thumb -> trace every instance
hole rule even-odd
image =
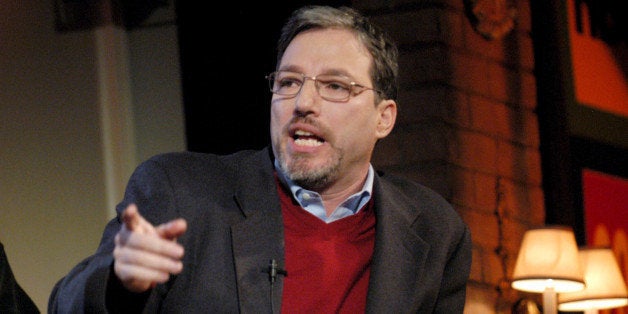
[[[159,235],[164,238],[173,240],[180,236],[184,234],[187,229],[187,223],[185,219],[179,218],[160,225],[156,227],[156,230]]]

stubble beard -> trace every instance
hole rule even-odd
[[[279,163],[286,176],[295,183],[303,188],[315,191],[319,191],[327,187],[337,179],[340,167],[342,156],[340,152],[334,150],[334,153],[324,162],[322,166],[316,166],[312,164],[308,156],[300,154],[292,156],[291,162],[288,164],[286,153],[285,151],[281,152],[279,158]]]

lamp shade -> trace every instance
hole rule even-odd
[[[511,284],[514,289],[530,292],[542,293],[548,288],[552,288],[556,293],[577,291],[584,289],[584,277],[578,258],[578,247],[572,229],[565,226],[550,226],[528,230],[524,235],[516,262]]]
[[[569,293],[563,293],[558,295],[559,310],[564,311],[580,311],[592,309],[606,309],[619,307],[628,305],[628,294],[625,282],[613,252],[610,248],[589,248],[581,248],[579,254],[581,263],[584,269],[586,288],[580,291]]]

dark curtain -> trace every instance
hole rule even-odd
[[[208,5],[203,2],[187,1],[176,1],[176,7],[181,63],[183,99],[185,110],[187,149],[193,151],[224,154],[243,149],[261,148],[269,143],[270,93],[264,76],[274,70],[276,61],[276,52],[275,48],[281,27],[291,12],[304,4],[326,4],[337,6],[348,3],[348,1],[293,1],[263,2],[265,7],[246,5],[236,2]]]

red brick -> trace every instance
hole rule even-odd
[[[489,71],[487,61],[479,58],[474,58],[473,56],[461,51],[450,51],[447,56],[449,61],[448,70],[450,80],[450,84],[470,93],[488,95],[490,91],[490,87],[488,83]]]
[[[400,93],[398,101],[398,119],[397,123],[401,124],[416,123],[420,123],[426,120],[440,120],[462,126],[468,126],[470,122],[470,117],[468,99],[466,95],[450,86],[444,85],[435,85],[410,90],[406,90]]]
[[[465,303],[464,314],[483,314],[494,313],[494,305],[497,299],[497,292],[493,289],[489,289],[484,285],[475,285],[471,282],[467,287],[466,299]]]
[[[517,17],[516,30],[520,32],[531,33],[531,23],[532,25],[531,19],[530,4],[528,0],[520,0],[518,1],[514,1],[516,4],[517,13]]]
[[[474,173],[468,170],[461,168],[457,168],[452,170],[450,179],[452,195],[451,196],[451,202],[462,205],[466,207],[475,208],[475,178]]]
[[[537,147],[539,143],[538,122],[536,114],[528,109],[521,106],[514,107],[479,96],[471,96],[470,101],[472,128],[483,133],[492,134],[499,138],[516,142],[529,146]]]
[[[478,208],[482,208],[487,211],[494,211],[497,201],[497,196],[496,183],[497,179],[495,176],[483,173],[477,172],[474,175],[475,191],[474,189],[475,204]]]
[[[509,59],[508,61],[516,65],[523,70],[527,72],[532,73],[534,69],[534,48],[533,44],[532,39],[529,32],[517,32],[515,34],[517,42],[517,51],[509,55]]]
[[[537,105],[536,80],[532,72],[520,72],[521,86],[521,93],[519,103],[529,110],[534,110]]]
[[[483,257],[484,253],[483,249],[475,245],[472,250],[472,261],[470,275],[469,279],[478,282],[483,282],[483,271],[482,273]]]
[[[496,169],[496,163],[497,149],[495,140],[485,135],[479,133],[466,131],[459,131],[456,135],[456,141],[449,143],[450,160],[455,163],[461,166],[479,170],[484,172],[495,173]]]
[[[531,24],[528,0],[515,1],[518,11],[517,22],[512,33],[499,40],[486,40],[473,30],[464,12],[463,1],[449,0],[367,0],[355,2],[355,7],[364,8],[373,15],[373,20],[387,30],[400,44],[400,73],[399,114],[397,125],[389,137],[379,142],[374,153],[373,162],[378,169],[404,176],[430,187],[450,201],[471,229],[473,244],[473,259],[470,279],[468,284],[466,313],[506,313],[521,294],[513,289],[496,290],[504,285],[504,273],[511,276],[523,234],[527,229],[543,225],[545,214],[540,164],[538,120],[535,111],[537,101],[532,40],[530,36]],[[501,244],[503,258],[494,251]],[[506,269],[501,265],[505,257]]]
[[[526,221],[531,225],[538,225],[543,224],[544,216],[543,197],[539,186],[530,185],[526,185],[516,182],[508,180],[502,180],[504,195],[503,203],[505,207],[507,215],[521,221]]]
[[[466,222],[470,229],[473,241],[475,244],[488,249],[494,249],[498,244],[497,220],[495,215],[491,213],[483,213],[476,211],[465,211],[460,213],[464,221]]]
[[[498,63],[488,63],[488,80],[490,83],[490,91],[489,95],[500,102],[505,102],[511,104],[520,104],[527,108],[533,108],[536,103],[536,89],[535,80],[532,73],[508,68]]]
[[[458,49],[463,48],[464,44],[464,28],[466,27],[467,21],[462,11],[455,11],[449,10],[444,12],[441,18],[441,28],[443,28],[443,40],[449,45]]]
[[[466,25],[463,29],[464,43],[464,48],[478,58],[487,59],[503,62],[505,54],[504,50],[505,50],[504,40],[488,40],[483,37],[479,33],[475,31],[470,23],[466,23]]]
[[[486,98],[478,96],[471,96],[470,98],[471,118],[472,128],[482,133],[488,134],[504,138],[508,132],[509,124],[509,115],[508,108],[504,105]]]
[[[521,182],[527,182],[533,184],[541,184],[540,171],[541,167],[540,162],[540,156],[539,151],[535,148],[523,146],[504,141],[499,141],[497,145],[497,166],[499,175]]]
[[[486,283],[496,287],[499,286],[501,281],[506,279],[503,268],[502,263],[502,259],[494,250],[497,248],[495,247],[489,252],[492,254],[486,254],[483,267],[485,276],[485,281]]]
[[[507,117],[505,120],[511,125],[503,131],[505,131],[505,133],[501,135],[506,139],[528,146],[537,148],[539,144],[538,122],[536,114],[524,107],[519,106],[516,108],[508,107]]]

